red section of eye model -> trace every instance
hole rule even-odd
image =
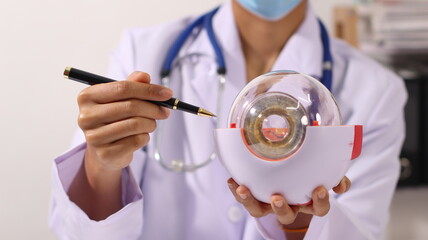
[[[362,125],[355,125],[354,138],[353,149],[351,159],[352,160],[356,158],[361,154],[362,148],[363,127]]]

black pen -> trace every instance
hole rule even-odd
[[[70,67],[66,67],[64,73],[65,78],[80,82],[85,84],[92,85],[100,84],[104,83],[115,82],[116,80],[111,79],[91,73],[74,68]],[[214,114],[204,109],[181,101],[175,98],[170,98],[169,100],[163,101],[158,101],[144,100],[156,104],[160,106],[175,110],[179,110],[187,112],[201,116],[210,117],[215,117]]]

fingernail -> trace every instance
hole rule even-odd
[[[274,201],[274,203],[275,207],[280,208],[284,205],[284,201],[280,200],[276,201]]]
[[[233,184],[232,183],[228,183],[229,188],[232,189],[233,189]]]
[[[248,196],[246,195],[248,194],[237,194],[241,197],[240,198],[245,200]]]
[[[324,199],[326,197],[326,193],[325,190],[322,190],[318,192],[318,198],[320,199]]]
[[[165,88],[163,89],[159,92],[161,96],[166,97],[172,97],[173,95],[173,94],[172,90],[168,89],[169,88]]]

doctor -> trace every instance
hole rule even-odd
[[[128,81],[91,86],[78,95],[80,132],[75,139],[76,147],[56,159],[53,171],[53,199],[51,207],[50,226],[61,239],[308,239],[382,239],[388,218],[388,210],[399,173],[398,157],[404,136],[403,108],[406,98],[403,82],[396,76],[342,42],[332,39],[330,45],[333,58],[333,76],[331,89],[340,107],[345,123],[365,125],[363,151],[337,187],[330,192],[321,186],[313,190],[313,204],[305,207],[288,206],[286,196],[272,195],[270,205],[256,201],[245,186],[238,186],[228,175],[217,159],[192,172],[173,172],[166,170],[154,160],[154,154],[158,147],[164,161],[179,159],[196,163],[204,162],[214,150],[212,133],[215,126],[215,121],[164,109],[143,100],[166,100],[173,95],[183,100],[213,111],[221,106],[217,125],[226,127],[228,111],[234,98],[249,80],[271,70],[289,69],[323,78],[323,46],[317,19],[306,0],[227,0],[213,17],[213,28],[225,59],[227,70],[223,97],[218,101],[215,55],[205,29],[194,31],[179,52],[179,63],[171,73],[170,88],[161,87],[159,73],[169,46],[193,19],[186,18],[151,28],[127,30],[119,46],[112,54],[109,77]],[[157,139],[151,134],[162,123],[161,144],[155,147],[153,143]]]

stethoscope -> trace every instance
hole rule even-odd
[[[172,70],[174,61],[177,57],[181,49],[187,40],[196,28],[203,27],[206,31],[208,37],[216,56],[218,80],[218,92],[216,113],[221,113],[221,106],[220,102],[222,98],[223,91],[226,80],[225,76],[226,72],[226,66],[221,47],[217,40],[213,29],[212,22],[213,17],[220,7],[218,7],[213,10],[199,17],[184,29],[179,35],[175,41],[171,46],[166,56],[160,73],[162,85],[169,87],[170,78],[170,74]],[[206,165],[217,157],[215,151],[212,152],[205,161],[199,164],[185,164],[183,160],[172,160],[170,164],[166,163],[161,156],[159,148],[161,140],[159,132],[161,132],[162,124],[159,124],[155,134],[154,151],[154,159],[164,168],[171,171],[182,172],[192,172]],[[330,42],[327,30],[321,20],[318,20],[321,32],[321,37],[323,48],[323,68],[322,75],[320,79],[321,83],[331,90],[332,80],[332,73],[333,61],[330,49]],[[220,121],[217,120],[217,128]]]

